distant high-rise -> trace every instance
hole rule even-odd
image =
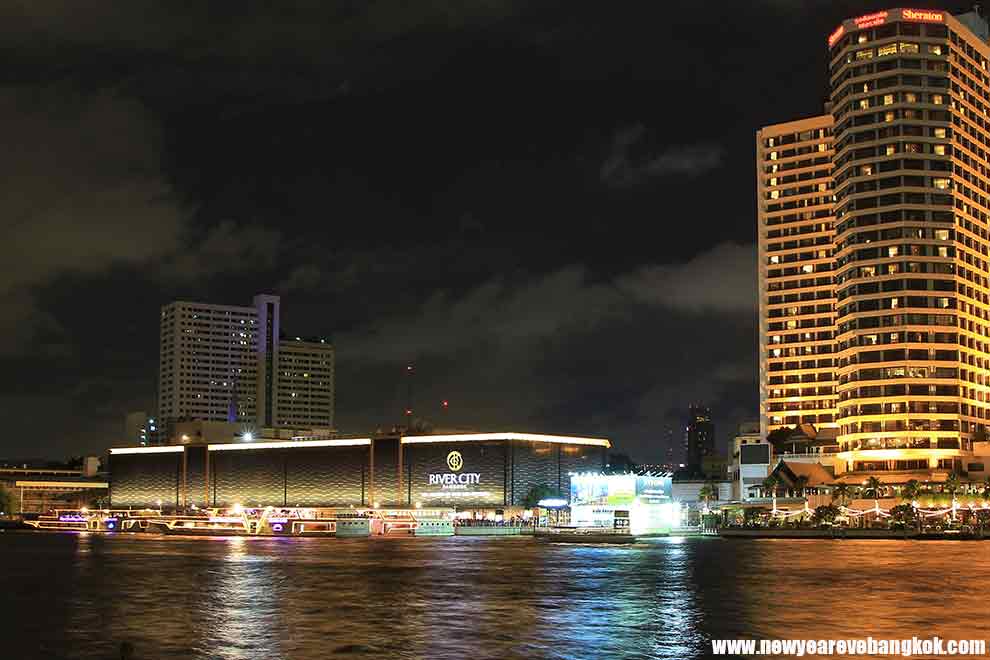
[[[257,295],[252,306],[236,306],[176,301],[162,308],[159,391],[159,420],[163,424],[190,419],[239,422],[260,427],[278,427],[282,426],[332,428],[334,423],[334,348],[323,339],[284,338],[280,336],[280,302],[277,296]]]
[[[124,440],[127,444],[142,445],[157,444],[161,435],[161,431],[154,417],[149,417],[147,413],[143,411],[136,411],[126,415],[124,422]]]
[[[689,473],[699,475],[703,473],[703,458],[715,455],[715,444],[714,425],[712,421],[710,408],[698,406],[691,406],[689,410],[689,422],[686,428],[685,440],[687,457],[686,468]]]
[[[757,133],[760,265],[760,396],[763,432],[801,423],[838,427],[837,475],[849,473],[849,481],[877,473],[889,484],[911,479],[938,480],[949,472],[982,472],[982,462],[971,462],[974,441],[986,440],[990,405],[990,182],[990,48],[986,20],[976,12],[955,16],[939,10],[889,9],[846,20],[828,36],[828,115],[770,126]]]

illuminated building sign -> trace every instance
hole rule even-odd
[[[862,29],[876,26],[884,24],[886,22],[888,15],[888,11],[881,11],[861,16],[853,19],[855,24],[858,29]]]
[[[924,10],[902,9],[902,16],[904,20],[908,20],[926,22],[944,22],[944,13],[940,11]]]
[[[480,473],[459,473],[465,464],[461,452],[455,450],[448,453],[445,460],[447,466],[450,472],[446,473],[432,473],[428,475],[428,481],[430,486],[439,486],[445,490],[464,490],[469,486],[474,486],[480,484]]]
[[[844,25],[840,25],[828,36],[828,43],[829,47],[834,46],[837,41],[841,38],[845,31]]]
[[[881,11],[864,15],[845,21],[834,30],[828,37],[827,41],[829,47],[834,46],[847,31],[865,29],[882,25],[892,21],[900,20],[918,22],[945,23],[945,12],[935,10],[913,9],[899,9],[901,10]]]

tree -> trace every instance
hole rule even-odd
[[[851,490],[848,484],[844,483],[839,483],[832,490],[833,501],[838,500],[840,505],[843,506],[847,505],[850,500]]]
[[[942,491],[954,498],[956,493],[961,489],[961,482],[958,475],[954,472],[952,472],[942,486]]]
[[[16,512],[14,510],[17,505],[13,493],[1,485],[0,486],[0,513],[5,514],[12,514]]]
[[[901,504],[890,508],[891,522],[891,526],[895,529],[906,529],[913,528],[917,522],[917,513],[913,506],[909,504]]]
[[[779,454],[783,454],[785,445],[792,435],[797,429],[797,427],[791,428],[784,426],[767,433],[767,440],[773,447],[775,453]]]
[[[922,492],[921,484],[918,480],[912,479],[907,482],[903,487],[901,491],[901,499],[910,502],[918,499]]]
[[[710,500],[718,498],[718,488],[711,480],[703,485],[699,491],[699,499],[700,499],[707,504]]]
[[[523,505],[527,508],[535,508],[541,500],[552,498],[562,498],[557,490],[545,485],[537,485],[530,488],[523,500]]]
[[[765,498],[775,493],[779,483],[779,481],[775,475],[770,475],[764,479],[761,485],[761,489]]]
[[[832,524],[838,516],[840,512],[838,507],[834,505],[819,505],[814,511],[812,517],[813,522],[819,526],[826,524]]]
[[[866,497],[870,497],[877,501],[882,497],[884,488],[882,482],[875,476],[871,476],[867,479],[862,492]]]

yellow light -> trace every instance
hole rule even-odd
[[[235,503],[232,508],[233,512],[238,515],[242,513],[243,512],[243,508],[241,504],[239,503]]]
[[[184,451],[184,447],[178,446],[157,446],[155,447],[133,447],[113,448],[109,449],[110,454],[145,454],[168,453],[180,453]]]
[[[360,438],[356,439],[344,439],[301,441],[290,441],[258,442],[247,444],[213,444],[207,446],[209,451],[225,451],[244,450],[290,448],[323,447],[352,446],[370,446],[371,440],[367,438]]]
[[[86,506],[80,508],[81,513],[88,513],[88,507],[84,507]]]
[[[609,440],[602,438],[591,438],[510,432],[488,433],[417,436],[403,436],[400,441],[404,444],[482,441],[495,440],[519,440],[560,444],[572,444],[598,446],[609,448],[611,444]]]

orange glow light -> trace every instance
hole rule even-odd
[[[902,16],[904,20],[920,21],[925,22],[944,22],[944,13],[940,11],[925,10],[903,9],[902,12]]]
[[[839,40],[844,33],[844,25],[840,25],[828,36],[828,46],[831,47]]]
[[[862,29],[875,26],[880,25],[886,22],[888,15],[888,11],[881,11],[861,16],[853,19],[858,29]]]

